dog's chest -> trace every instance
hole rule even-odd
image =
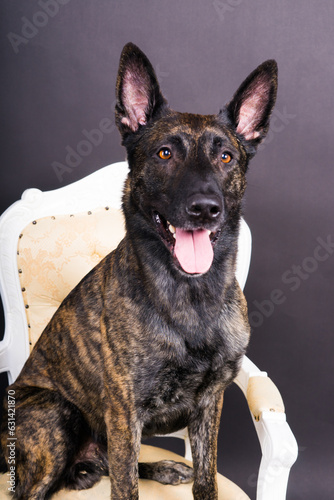
[[[215,393],[221,393],[236,375],[240,358],[244,352],[248,338],[248,329],[239,305],[236,288],[231,287],[228,304],[224,305],[223,296],[217,291],[209,300],[206,294],[195,285],[169,282],[165,274],[161,289],[152,286],[155,292],[138,293],[131,300],[123,301],[120,308],[124,321],[121,330],[117,322],[118,314],[110,314],[112,335],[124,340],[122,352],[130,371],[137,415],[143,426],[143,436],[148,435],[169,433],[186,426],[189,420],[200,407],[208,405],[208,398],[214,398]],[[119,305],[120,296],[113,295],[108,304]],[[133,285],[134,277],[130,274],[128,278]],[[139,291],[142,286],[138,279],[137,286]]]
[[[159,357],[151,362],[150,366],[143,366],[140,371],[137,387],[137,410],[143,425],[143,436],[175,431],[186,426],[191,415],[219,390],[225,386],[234,378],[237,362],[224,363],[221,357],[217,355],[209,356],[203,352],[203,356],[191,356],[188,352],[188,357],[184,359],[183,365],[177,360],[164,359]]]

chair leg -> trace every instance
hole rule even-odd
[[[285,500],[288,480],[290,469],[296,460],[298,453],[298,446],[290,428],[286,421],[285,414],[267,412],[263,412],[259,421],[255,422],[255,426],[261,446],[262,456],[257,485],[257,493],[256,500]]]

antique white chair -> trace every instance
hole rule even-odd
[[[43,192],[37,189],[29,189],[24,192],[21,199],[8,208],[0,218],[0,288],[5,318],[5,333],[0,345],[0,373],[7,372],[9,384],[15,380],[37,339],[63,299],[88,271],[116,246],[124,234],[123,217],[120,210],[123,184],[128,170],[127,162],[119,162],[101,169],[79,181],[53,191]],[[287,423],[282,398],[272,381],[245,356],[242,369],[235,381],[246,397],[262,450],[262,458],[259,471],[256,500],[285,500],[289,471],[297,457],[297,443]],[[164,486],[153,481],[140,480],[140,498],[145,500],[192,499],[191,484],[175,486]],[[244,287],[248,273],[251,251],[251,235],[247,224],[242,220],[239,242],[237,276],[240,286]],[[62,491],[52,496],[53,500],[95,499],[110,499],[109,478],[103,478],[93,489],[77,492]],[[241,500],[249,498],[241,489],[218,473],[219,500]],[[141,458],[146,461],[153,461],[174,456],[171,452],[155,447],[142,445]],[[176,456],[176,460],[192,460],[186,429],[173,435],[185,440],[185,458]],[[8,476],[4,473],[0,478],[0,498],[9,498],[8,487]]]

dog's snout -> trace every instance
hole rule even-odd
[[[220,199],[216,195],[194,194],[188,198],[187,203],[186,210],[189,215],[194,218],[204,222],[207,221],[212,221],[218,218],[222,211],[222,203]]]

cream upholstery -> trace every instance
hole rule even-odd
[[[78,214],[60,215],[41,218],[33,221],[23,229],[19,237],[17,258],[20,282],[29,328],[29,343],[32,348],[59,305],[66,296],[86,274],[106,256],[111,250],[115,248],[124,235],[124,220],[122,212],[114,208],[106,207]]]
[[[184,484],[175,486],[167,485],[163,485],[154,481],[146,480],[139,480],[139,496],[140,500],[192,500],[192,483]],[[108,477],[103,477],[99,483],[89,490],[74,491],[62,490],[51,496],[51,500],[110,500],[110,482]],[[219,500],[249,500],[249,497],[237,486],[226,478],[218,474],[217,477],[219,496]],[[192,463],[177,455],[171,452],[150,446],[143,445],[140,455],[140,461],[157,461],[165,459],[170,460],[182,461],[190,465]],[[1,500],[6,500],[11,498],[7,489],[8,485],[6,476],[5,474],[0,477],[0,496]]]
[[[254,376],[249,379],[247,391],[247,400],[250,410],[256,421],[260,419],[261,414],[265,411],[284,413],[285,410],[283,401],[280,393],[270,378],[266,377],[260,377]]]

